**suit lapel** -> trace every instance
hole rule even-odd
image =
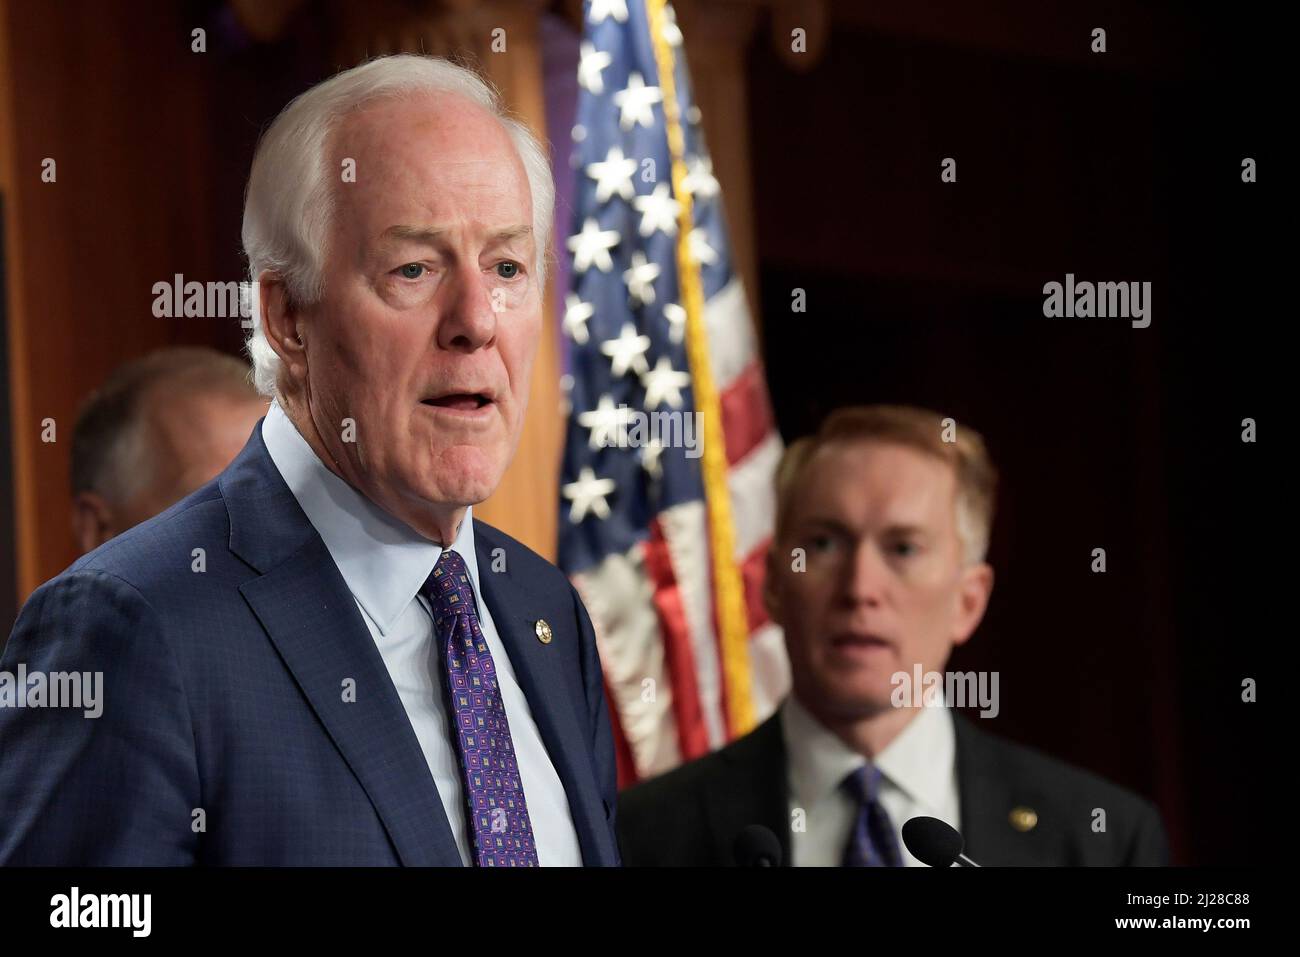
[[[333,559],[273,465],[263,443],[260,423],[245,449],[220,480],[231,521],[231,550],[263,574],[242,584],[240,590],[332,740],[369,797],[404,865],[461,865],[461,859],[426,760],[380,654]],[[345,682],[352,682],[356,700],[345,700]]]
[[[954,710],[961,830],[965,845],[964,853],[978,864],[990,866],[1031,866],[1047,863],[1043,855],[1041,829],[1020,832],[1011,825],[1011,811],[1020,806],[1032,808],[1039,804],[1037,790],[1028,782],[1012,780],[998,753],[997,740],[976,727],[970,719]]]
[[[478,560],[480,589],[552,762],[564,786],[585,864],[594,865],[614,863],[616,855],[591,759],[591,744],[584,711],[580,713],[575,702],[585,702],[585,692],[562,666],[563,648],[581,641],[574,608],[568,591],[540,594],[514,573],[524,556],[507,556],[505,571],[493,571],[493,549],[504,546],[485,523],[475,522],[475,548]],[[553,627],[553,641],[544,644],[536,635],[536,623],[543,618]]]
[[[723,764],[725,781],[705,794],[712,835],[715,842],[715,858],[721,865],[735,864],[735,839],[746,826],[758,824],[772,831],[781,845],[783,866],[791,866],[792,851],[790,834],[785,743],[778,710],[750,733],[719,752],[718,758]]]

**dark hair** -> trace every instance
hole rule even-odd
[[[249,366],[239,359],[206,347],[183,346],[160,349],[119,366],[102,385],[85,399],[79,410],[73,433],[71,456],[71,482],[73,495],[87,490],[109,495],[118,494],[123,475],[118,457],[121,449],[131,438],[132,430],[141,426],[145,395],[153,387],[167,382],[188,391],[224,392],[253,399],[261,398],[251,383]]]

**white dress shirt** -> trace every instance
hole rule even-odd
[[[326,546],[354,598],[386,666],[428,764],[463,862],[472,863],[472,840],[468,830],[459,751],[450,726],[443,695],[444,676],[428,602],[418,594],[443,550],[380,508],[326,467],[276,402],[271,403],[261,431],[271,459]],[[479,587],[472,516],[468,509],[453,547],[466,564],[474,590],[481,629],[493,658],[533,831],[539,863],[544,866],[581,866],[582,857],[564,786],[554,768]]]
[[[781,723],[786,745],[790,819],[797,822],[796,810],[802,809],[806,830],[791,829],[792,863],[796,866],[840,866],[860,806],[841,786],[846,777],[868,762],[810,714],[791,694],[781,706]],[[908,852],[901,838],[902,825],[914,815],[937,817],[960,831],[953,720],[947,707],[922,707],[890,744],[876,756],[874,764],[882,772],[879,799],[889,816],[905,866],[925,866]]]

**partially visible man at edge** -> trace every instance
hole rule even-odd
[[[962,832],[967,855],[980,865],[1147,865],[1168,863],[1166,841],[1159,814],[1150,803],[1089,773],[993,735],[937,698],[934,708],[896,701],[894,675],[943,674],[953,648],[968,641],[984,614],[994,580],[985,558],[994,512],[996,473],[980,434],[962,424],[947,429],[941,414],[911,407],[873,406],[839,409],[813,435],[790,445],[778,469],[776,532],[767,570],[766,601],[773,618],[783,626],[792,672],[792,693],[772,717],[727,747],[623,793],[619,816],[623,855],[627,865],[725,865],[737,862],[736,838],[751,824],[774,833],[783,863],[798,866],[919,866],[901,842],[902,825],[913,816],[937,817]]]
[[[0,864],[443,865],[459,866],[616,865],[614,750],[592,625],[576,593],[559,569],[471,513],[498,484],[518,444],[539,335],[554,191],[546,152],[479,76],[444,59],[405,55],[375,59],[315,86],[286,106],[257,145],[245,201],[243,241],[257,295],[250,349],[258,388],[276,400],[236,460],[219,477],[160,516],[116,537],[34,592],[18,618],[0,669],[102,675],[101,716],[66,707],[0,708]]]
[[[74,426],[71,454],[72,529],[80,552],[85,554],[122,532],[159,513],[213,479],[236,457],[269,404],[253,387],[247,363],[204,346],[163,348],[120,365],[83,403]]]

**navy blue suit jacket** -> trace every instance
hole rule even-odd
[[[383,660],[333,559],[270,459],[259,424],[239,457],[216,479],[164,513],[103,545],[33,593],[20,614],[0,661],[2,671],[103,672],[102,715],[91,720],[75,709],[0,707],[0,865],[460,865],[459,855],[430,771]],[[592,624],[576,592],[559,570],[522,545],[480,521],[474,525],[483,594],[567,796],[585,864],[617,866],[615,757]],[[544,645],[534,631],[539,618],[548,621],[555,638]],[[504,549],[505,571],[490,570],[496,549]],[[344,701],[344,680],[355,681],[355,702]]]

